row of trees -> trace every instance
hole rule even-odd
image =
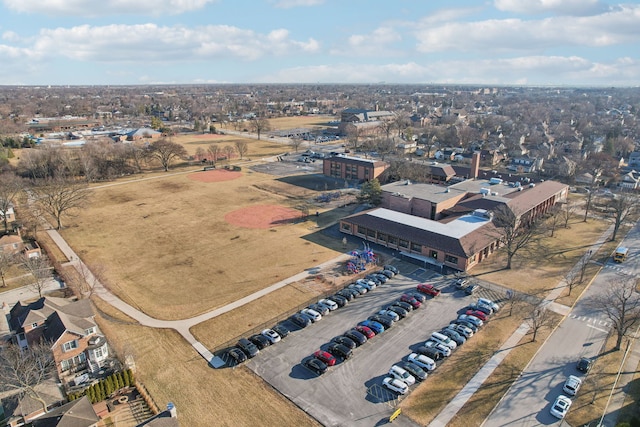
[[[197,147],[195,155],[195,159],[202,162],[207,162],[212,165],[223,159],[228,161],[237,155],[242,159],[249,153],[249,144],[245,141],[239,140],[234,142],[234,145],[229,145],[221,146],[217,144],[210,144],[206,150],[201,147]]]
[[[67,397],[71,401],[78,399],[86,395],[93,404],[104,400],[119,390],[135,385],[134,375],[131,369],[125,369],[127,370],[117,372],[105,378],[78,392],[69,393]]]

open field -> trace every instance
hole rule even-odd
[[[205,150],[211,145],[218,145],[221,149],[228,145],[234,147],[235,141],[243,141],[247,143],[248,147],[248,152],[244,159],[250,158],[251,159],[277,155],[290,150],[289,146],[266,139],[257,140],[252,138],[245,138],[241,136],[231,135],[205,134],[185,134],[172,137],[172,141],[184,146],[189,155],[194,155],[199,147]],[[238,158],[233,158],[232,163],[240,159]]]
[[[325,115],[305,115],[303,116],[294,116],[270,119],[269,122],[271,126],[272,130],[283,130],[295,128],[303,128],[307,127],[312,129],[317,127],[321,127],[331,120],[336,120],[337,117]]]
[[[106,284],[123,299],[151,316],[164,319],[186,318],[227,304],[314,265],[335,257],[339,253],[303,237],[316,231],[314,222],[288,223],[268,229],[251,229],[228,224],[223,218],[226,214],[251,205],[276,205],[291,206],[291,199],[253,187],[270,180],[270,176],[245,170],[240,178],[231,181],[204,183],[191,180],[185,174],[169,175],[165,178],[99,187],[93,191],[91,206],[78,214],[72,226],[62,231],[63,235],[90,267],[104,267]]]

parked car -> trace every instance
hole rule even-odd
[[[432,371],[436,368],[436,364],[434,360],[424,355],[419,354],[415,353],[411,353],[408,357],[408,361],[415,364],[424,369],[428,371]]]
[[[416,380],[410,373],[403,368],[397,365],[392,365],[388,372],[389,375],[400,380],[404,382],[409,386],[415,384]]]
[[[389,279],[394,277],[395,275],[395,273],[393,271],[384,269],[386,270],[382,270],[381,274],[382,274],[388,277]]]
[[[281,338],[284,338],[288,336],[290,332],[290,331],[287,327],[282,324],[277,324],[272,328],[275,332],[279,334]]]
[[[320,299],[318,302],[318,304],[323,305],[329,308],[330,311],[333,311],[339,308],[339,305],[334,301],[330,299],[324,298],[326,299]]]
[[[412,296],[414,298],[421,303],[424,303],[426,300],[426,296],[419,292],[416,291],[412,292],[407,292],[407,294]]]
[[[315,352],[314,351],[313,356],[318,359],[325,363],[328,366],[333,366],[336,364],[337,360],[333,355],[326,351],[320,350],[319,350]]]
[[[582,357],[577,363],[576,367],[578,371],[582,372],[587,373],[589,372],[591,368],[593,363],[591,359],[584,357]]]
[[[370,320],[366,320],[358,323],[358,327],[360,326],[365,327],[373,331],[376,335],[381,333],[384,332],[385,328],[383,325],[375,321]],[[365,335],[367,335],[364,331]]]
[[[479,327],[483,326],[484,322],[480,319],[478,317],[466,314],[462,314],[458,316],[459,321],[460,320],[467,321],[472,323],[478,327]]]
[[[490,306],[494,313],[499,311],[500,310],[500,306],[498,304],[491,300],[484,298],[478,298],[478,304],[483,305]]]
[[[241,338],[236,345],[239,348],[250,358],[252,358],[256,356],[259,352],[259,351],[258,347],[246,338]]]
[[[469,321],[457,318],[450,322],[450,324],[456,324],[464,326],[469,329],[475,334],[478,330],[478,327],[473,323]]]
[[[379,324],[385,328],[383,329],[389,329],[393,326],[394,320],[391,318],[386,316],[375,314],[373,315],[368,317],[368,320]]]
[[[443,328],[440,332],[440,333],[445,335],[451,339],[455,342],[458,347],[466,342],[466,338],[462,335],[456,331],[447,327],[448,328]]]
[[[411,374],[416,380],[422,381],[426,379],[428,375],[424,369],[412,362],[403,362],[398,365]]]
[[[268,339],[271,343],[272,344],[279,342],[281,340],[281,336],[275,331],[272,329],[264,329],[261,333],[262,335]]]
[[[575,396],[580,388],[582,384],[582,380],[578,377],[573,375],[570,375],[565,382],[563,386],[563,391],[569,395],[571,396]]]
[[[349,302],[350,302],[355,298],[353,294],[350,290],[344,289],[343,289],[336,292],[336,295],[344,298]]]
[[[380,280],[382,284],[386,283],[389,279],[387,276],[381,273],[373,273],[378,279],[379,280]]]
[[[333,355],[341,358],[345,360],[351,357],[352,353],[352,350],[346,346],[339,343],[330,343],[327,347],[327,351]]]
[[[396,321],[400,320],[400,318],[399,314],[395,312],[396,311],[381,309],[383,310],[378,311],[377,314],[380,315],[386,316]]]
[[[323,316],[327,315],[330,311],[330,309],[326,306],[321,304],[315,303],[311,304],[310,304],[308,308],[315,311],[321,315],[322,316]]]
[[[343,307],[347,304],[349,300],[343,296],[338,294],[337,294],[327,297],[328,302],[329,301],[333,301],[339,307]]]
[[[406,394],[408,391],[408,385],[402,381],[393,377],[387,377],[383,379],[383,386],[392,391],[396,392],[400,394]]]
[[[571,399],[563,395],[559,395],[554,402],[550,410],[551,415],[557,418],[562,419],[565,417],[572,403]]]
[[[308,326],[312,323],[311,319],[307,316],[300,313],[296,313],[289,317],[289,321],[301,328],[304,328]]]
[[[454,281],[454,284],[457,289],[463,289],[467,287],[470,283],[469,279],[465,278],[459,278]]]
[[[357,345],[355,341],[347,336],[341,336],[334,337],[332,340],[333,343],[337,343],[342,345],[350,349],[354,349]]]
[[[377,286],[375,282],[370,280],[361,279],[357,279],[355,284],[363,287],[368,290],[366,291],[371,291],[375,289]]]
[[[326,372],[328,368],[326,364],[320,360],[314,357],[307,359],[303,362],[303,365],[318,375],[322,375]]]
[[[371,339],[375,336],[375,332],[370,328],[366,326],[358,325],[354,328],[354,329],[364,335],[367,339]]]
[[[355,290],[361,295],[363,295],[368,292],[368,289],[367,288],[363,286],[358,284],[353,283],[349,285],[348,284],[347,289],[351,289]]]
[[[373,274],[372,274],[365,276],[365,278],[366,281],[370,281],[374,283],[376,287],[381,285],[382,283],[382,282],[377,275]]]
[[[383,268],[384,270],[388,270],[394,273],[394,274],[398,274],[399,272],[399,271],[395,266],[391,265],[384,265]]]
[[[263,335],[261,334],[255,334],[251,336],[250,335],[249,340],[253,343],[254,343],[259,350],[261,350],[271,345],[271,341]]]
[[[446,346],[452,350],[456,349],[457,347],[457,343],[448,336],[439,332],[433,332],[430,337],[430,339]]]
[[[467,286],[464,289],[465,294],[470,295],[474,294],[479,288],[479,285],[477,284],[471,284]]]
[[[367,342],[368,339],[367,336],[355,329],[352,329],[344,333],[344,336],[351,339],[352,340],[359,346]]]
[[[304,308],[300,313],[306,315],[310,317],[314,323],[322,319],[322,315],[316,311],[312,309],[308,308]]]
[[[348,292],[354,297],[352,298],[358,298],[361,294],[359,290],[352,288],[347,287],[342,290]]]
[[[395,305],[392,305],[385,308],[389,311],[396,313],[399,317],[401,319],[405,318],[408,314],[407,310],[399,306]]]
[[[413,309],[418,309],[421,305],[421,303],[412,296],[408,294],[404,294],[400,297],[400,301],[403,302],[407,303],[411,305]]]
[[[483,313],[487,316],[493,314],[493,310],[489,306],[483,305],[476,303],[471,303],[473,304],[469,304],[468,309],[470,310],[479,311]]]
[[[465,314],[476,317],[477,318],[484,322],[487,321],[488,317],[487,316],[484,312],[477,310],[473,310],[469,309],[471,310],[467,310]]]
[[[450,330],[457,333],[461,335],[465,338],[467,339],[473,336],[474,335],[474,331],[470,328],[462,324],[458,324],[454,323],[449,325],[444,329]]]
[[[433,340],[429,339],[423,344],[427,348],[433,348],[443,356],[445,357],[449,357],[452,353],[452,352],[451,348],[450,348],[445,345]]]
[[[406,302],[399,300],[392,303],[393,306],[398,306],[404,309],[405,311],[410,312],[413,310],[413,306],[410,304]]]
[[[423,355],[435,361],[441,360],[444,356],[438,351],[432,347],[427,347],[423,345],[420,346],[416,348],[416,353]]]
[[[242,363],[247,360],[247,356],[240,348],[236,347],[232,347],[227,351],[227,355],[237,364]]]
[[[434,297],[439,295],[442,292],[434,286],[435,285],[424,283],[420,283],[422,284],[417,285],[417,291],[421,292],[423,293]]]

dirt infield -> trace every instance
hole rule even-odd
[[[301,217],[301,212],[297,210],[277,205],[258,205],[236,210],[225,215],[225,221],[234,225],[247,228],[264,229],[286,224],[298,219]]]
[[[216,182],[227,181],[231,180],[236,179],[242,176],[241,172],[225,170],[226,169],[214,169],[216,170],[202,171],[198,172],[188,175],[188,178],[195,181],[211,183],[209,182]]]

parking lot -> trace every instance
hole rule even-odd
[[[385,284],[351,302],[345,307],[330,313],[317,323],[293,333],[281,342],[262,350],[258,356],[247,362],[247,366],[317,420],[327,426],[347,425],[352,426],[369,426],[384,422],[394,410],[397,395],[381,387],[382,381],[391,366],[403,360],[429,337],[431,332],[441,329],[457,316],[459,310],[476,299],[479,295],[495,299],[498,294],[485,288],[481,289],[478,295],[468,296],[453,286],[452,281],[428,270],[411,268],[390,280]],[[437,298],[428,298],[421,308],[415,310],[391,328],[354,350],[352,357],[329,368],[328,372],[321,376],[316,375],[301,364],[302,360],[321,348],[334,337],[343,333],[398,298],[407,290],[413,290],[419,282],[431,282],[443,291]],[[393,422],[398,425],[415,425],[409,420],[402,417]]]

